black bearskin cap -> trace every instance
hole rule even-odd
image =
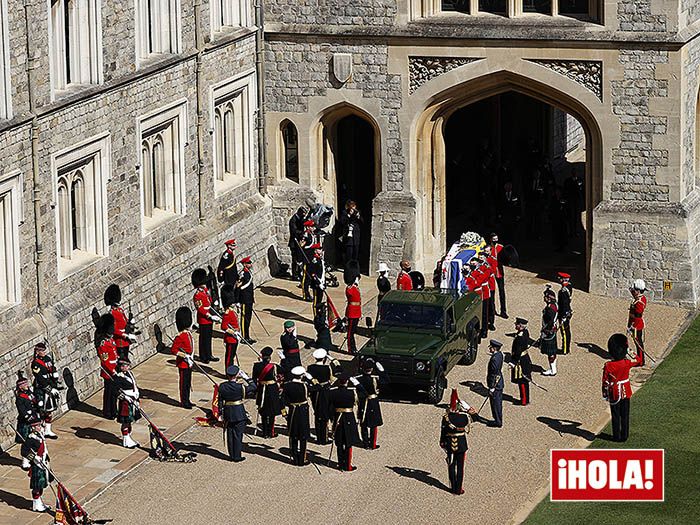
[[[192,313],[189,307],[184,306],[177,309],[175,316],[175,323],[178,331],[182,331],[191,327],[192,323]]]
[[[610,356],[615,360],[620,360],[624,358],[627,354],[628,348],[628,343],[627,336],[621,333],[617,333],[612,335],[609,339],[607,345]]]
[[[198,287],[205,284],[207,281],[208,275],[206,270],[202,268],[196,268],[192,273],[191,280],[193,287]]]
[[[112,314],[107,313],[100,316],[96,324],[96,333],[103,335],[108,335],[110,336],[114,334],[114,318]]]
[[[357,278],[360,274],[360,266],[358,261],[354,260],[351,260],[346,263],[343,276],[344,281],[346,285],[350,285],[354,283]]]
[[[235,295],[236,295],[234,286],[230,284],[227,284],[222,287],[220,291],[221,295],[222,304],[224,308],[228,308],[235,303]]]
[[[111,306],[120,303],[122,298],[122,294],[120,288],[117,284],[110,284],[106,289],[104,293],[104,302],[106,306]]]

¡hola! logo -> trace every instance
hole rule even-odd
[[[551,451],[550,462],[550,501],[664,501],[664,449],[612,449],[608,450],[596,449],[572,450],[556,449]]]

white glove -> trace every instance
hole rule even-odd
[[[495,388],[490,388],[489,391],[490,394],[493,394],[495,392]]]
[[[194,363],[192,356],[188,355],[185,358],[185,360],[188,365],[188,366],[192,367]]]
[[[131,342],[136,342],[137,340],[135,335],[131,334],[125,334],[126,339],[127,339]]]
[[[37,453],[32,459],[33,462],[38,466],[42,466],[43,464],[42,458]]]
[[[58,396],[59,394],[59,392],[56,388],[52,388],[51,390],[51,394],[54,396]]]
[[[238,340],[242,339],[242,334],[238,331],[234,331],[233,334]]]
[[[359,385],[359,381],[354,377],[350,377],[349,381],[355,386]]]
[[[278,350],[278,354],[281,359],[285,359],[285,356],[282,350]]]
[[[52,376],[57,379],[59,378],[59,373],[57,371],[52,373]]]
[[[305,372],[304,376],[310,381],[313,381],[314,378],[313,377],[310,373],[306,372]]]
[[[222,322],[222,318],[217,315],[212,315],[214,314],[210,315],[210,319],[214,322],[216,323],[220,323]]]
[[[380,372],[384,372],[384,368],[382,364],[380,362],[376,362],[375,366],[378,371]]]
[[[240,370],[238,374],[239,376],[240,377],[246,381],[250,380],[250,378],[245,371],[241,370]]]
[[[214,306],[219,307],[220,305],[218,298],[215,302],[214,300]]]

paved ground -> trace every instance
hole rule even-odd
[[[465,472],[466,495],[458,498],[444,491],[447,480],[444,456],[437,443],[442,409],[417,402],[421,397],[404,392],[403,399],[383,402],[385,424],[379,434],[380,449],[375,451],[356,450],[354,462],[360,469],[348,474],[325,467],[330,448],[310,445],[311,458],[322,474],[312,466],[301,468],[288,465],[286,436],[267,441],[256,438],[247,441],[245,463],[228,463],[220,429],[196,427],[186,430],[201,410],[186,411],[176,407],[177,373],[166,356],[157,355],[135,369],[144,397],[143,408],[174,437],[183,448],[199,453],[199,462],[188,465],[145,461],[144,451],[129,452],[119,446],[117,423],[100,419],[94,407],[101,401],[98,393],[82,411],[70,411],[55,424],[62,439],[50,443],[54,470],[88,507],[94,518],[112,518],[115,524],[219,523],[229,520],[346,523],[408,522],[413,523],[455,522],[455,516],[471,517],[484,524],[509,522],[541,493],[547,482],[548,449],[585,446],[607,419],[607,405],[601,400],[599,382],[605,344],[611,332],[625,329],[627,301],[596,297],[577,290],[574,295],[573,354],[561,357],[557,378],[536,377],[550,392],[532,389],[533,405],[524,408],[508,402],[517,390],[507,382],[504,406],[505,427],[497,430],[475,423],[469,438],[470,449]],[[300,335],[312,336],[310,305],[297,299],[299,291],[293,283],[276,280],[258,290],[258,313],[274,335],[265,338],[258,323],[253,324],[260,345],[277,345],[283,319],[298,320]],[[48,523],[47,518],[30,513],[26,475],[17,467],[17,448],[0,458],[0,523]],[[507,274],[511,320],[497,319],[497,336],[509,346],[514,315],[529,317],[535,333],[539,324],[543,281],[533,273],[513,269]],[[656,357],[665,351],[687,317],[687,311],[651,304],[648,309],[648,348]],[[479,406],[483,398],[487,353],[483,344],[475,365],[456,368],[447,379],[469,403]],[[206,407],[211,395],[210,384],[202,374],[195,374],[193,401]],[[250,371],[255,356],[243,347],[239,351],[242,366]],[[140,422],[134,435],[145,443],[146,428]],[[546,358],[533,352],[534,363],[545,366]],[[342,289],[333,289],[332,294],[342,306]],[[215,343],[215,355],[223,355],[223,343]],[[311,362],[310,350],[303,350],[304,363]],[[364,289],[374,288],[373,282],[365,278]],[[639,377],[647,377],[651,370],[643,370]],[[252,402],[248,409],[255,418]]]

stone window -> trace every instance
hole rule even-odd
[[[19,226],[23,219],[22,214],[22,182],[20,174],[16,172],[6,176],[0,174],[0,308],[8,305],[20,303],[21,299],[20,283]]]
[[[479,0],[478,4],[478,8],[479,12],[505,15],[507,12],[508,4],[507,0]]]
[[[180,0],[136,0],[136,18],[137,56],[141,60],[160,54],[174,54],[180,52]]]
[[[184,144],[186,140],[187,127],[186,116],[186,103],[182,102],[146,117],[140,121],[140,144],[141,154],[140,165],[142,196],[143,232],[149,233],[164,223],[180,215],[185,215]]]
[[[82,145],[52,156],[52,162],[55,185],[55,198],[58,268],[58,278],[62,279],[108,255],[107,212],[106,184],[110,174],[111,157],[109,135],[93,139]]]
[[[9,41],[7,26],[7,7],[6,0],[0,0],[0,119],[8,119],[12,118],[10,81]]]
[[[253,176],[253,168],[254,144],[252,139],[255,128],[254,121],[256,108],[255,74],[247,73],[242,77],[228,81],[214,88],[212,93],[213,105],[213,137],[215,188],[217,193],[231,189]]]
[[[435,12],[435,4],[430,0],[411,0],[412,19],[430,16],[443,12],[459,12],[467,14],[492,14],[511,17],[520,16],[524,14],[538,14],[554,16],[558,15],[589,20],[595,20],[599,18],[599,0],[440,0],[440,10]]]
[[[285,120],[280,124],[282,149],[282,167],[285,178],[294,182],[299,183],[298,141],[298,134],[296,126],[290,120]]]
[[[210,3],[211,9],[211,24],[212,34],[216,33],[223,30],[228,27],[247,27],[252,25],[251,14],[251,4],[249,0],[214,0]]]
[[[54,90],[64,90],[76,85],[87,84],[96,84],[102,82],[101,15],[101,2],[97,0],[51,0],[51,35],[50,44],[52,86]]]

